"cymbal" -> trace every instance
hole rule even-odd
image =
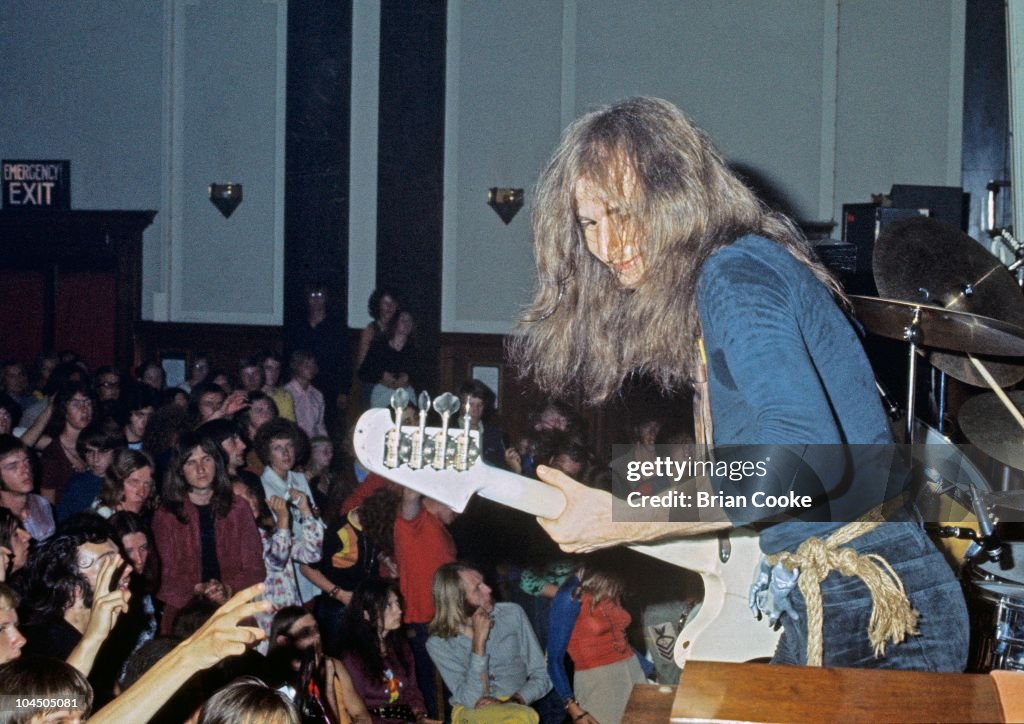
[[[991,392],[978,395],[969,399],[961,406],[957,419],[960,428],[969,441],[983,452],[1000,462],[1020,470],[1024,470],[1024,431],[996,395]],[[1018,410],[1024,411],[1024,391],[1011,391],[1006,394]]]
[[[916,217],[892,223],[883,229],[874,247],[873,273],[880,296],[907,301],[917,301],[952,310],[980,315],[1024,327],[1024,296],[1012,275],[999,260],[972,238],[952,225],[927,217]],[[976,386],[988,386],[965,355],[929,349],[923,352],[931,364],[957,379]],[[1009,360],[983,360],[1000,386],[1009,386],[1024,378],[1024,366]],[[954,348],[926,343],[927,347],[983,354],[981,349]]]
[[[870,332],[893,339],[906,340],[905,331],[914,321],[916,315],[920,334],[915,343],[923,347],[1000,356],[1024,356],[1024,327],[975,314],[951,310],[941,307],[890,299],[851,295],[851,300],[858,318]]]

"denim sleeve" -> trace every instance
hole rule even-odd
[[[842,441],[819,375],[808,352],[794,304],[792,284],[773,267],[755,258],[723,251],[707,261],[699,279],[697,301],[708,357],[709,373],[742,396],[744,404],[740,415],[752,410],[756,415],[752,437],[742,442],[752,444],[828,443],[837,444]]]
[[[548,672],[556,693],[564,701],[573,697],[573,690],[565,668],[564,659],[574,626],[581,608],[580,602],[572,596],[572,592],[579,586],[580,582],[576,576],[571,576],[561,587],[552,602],[549,613],[548,650]]]

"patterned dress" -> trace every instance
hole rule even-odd
[[[302,605],[297,579],[299,563],[316,564],[321,558],[324,526],[314,516],[298,517],[297,533],[293,538],[292,529],[275,528],[272,534],[260,527],[260,533],[263,546],[263,556],[267,571],[264,599],[273,602],[273,610],[256,616],[260,625],[269,636],[272,619],[277,610],[289,605]]]

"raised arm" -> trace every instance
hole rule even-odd
[[[120,724],[131,721],[148,721],[178,690],[192,675],[217,663],[226,657],[240,654],[264,638],[265,634],[259,627],[241,626],[240,622],[262,612],[272,611],[272,602],[251,600],[265,592],[265,586],[261,583],[240,591],[219,609],[197,632],[177,646],[123,693],[92,716],[89,721],[99,724]]]
[[[110,584],[123,561],[119,554],[103,559],[98,570],[89,623],[81,639],[65,660],[85,675],[89,675],[99,652],[121,614],[127,612],[131,593],[119,587],[110,592]]]

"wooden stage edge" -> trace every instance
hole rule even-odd
[[[1024,692],[1024,674],[1000,671],[997,678],[982,674],[957,674],[834,668],[819,668],[697,661],[689,661],[677,687],[646,684],[635,685],[622,721],[631,724],[710,722],[845,722],[997,722],[1019,720],[1011,705],[1010,701]]]

